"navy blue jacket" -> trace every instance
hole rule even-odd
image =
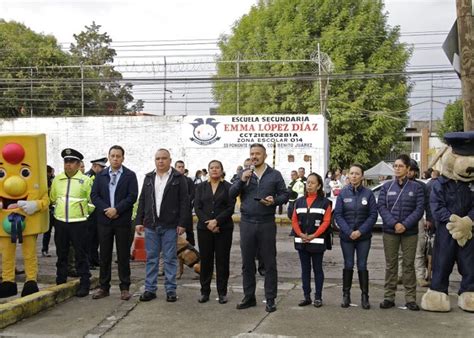
[[[343,188],[340,194],[337,198],[334,213],[335,220],[340,229],[339,235],[341,240],[350,242],[354,241],[350,238],[351,232],[358,230],[361,232],[361,236],[357,239],[358,241],[371,238],[373,226],[376,223],[378,214],[376,201],[372,191],[361,185],[355,188],[350,184]]]
[[[229,192],[232,199],[236,199],[239,194],[241,199],[241,220],[249,222],[270,222],[275,220],[275,211],[277,205],[281,205],[287,202],[289,198],[289,194],[284,179],[279,171],[268,166],[259,181],[255,174],[252,175],[248,184],[240,179],[236,180],[232,185]],[[270,206],[265,206],[254,198],[264,198],[271,195],[274,199],[274,204]]]
[[[123,171],[117,183],[114,199],[115,207],[117,210],[119,217],[115,219],[111,219],[106,216],[104,212],[104,209],[111,207],[109,189],[110,176],[109,173],[109,168],[106,168],[96,175],[91,192],[91,199],[96,208],[95,210],[97,215],[97,224],[104,225],[130,227],[133,208],[138,196],[138,184],[136,174],[127,168],[122,166]]]
[[[474,183],[470,183],[451,180],[441,175],[433,184],[430,196],[430,204],[432,213],[436,226],[440,225],[444,226],[449,222],[449,218],[453,213],[460,217],[468,216],[474,221]]]
[[[378,209],[383,221],[383,231],[387,233],[395,234],[394,224],[400,223],[404,225],[407,230],[401,235],[413,235],[418,233],[418,221],[422,218],[424,211],[424,191],[421,185],[405,178],[400,186],[397,179],[385,183],[381,189],[378,200]]]
[[[178,226],[189,228],[189,221],[193,218],[190,217],[191,211],[188,188],[187,184],[186,177],[173,168],[171,168],[171,173],[164,190],[160,210],[160,217],[158,218],[156,211],[155,184],[156,172],[155,170],[146,174],[140,195],[135,225],[143,225],[148,228],[155,228],[159,225],[165,228],[175,228]]]

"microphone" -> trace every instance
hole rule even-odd
[[[253,164],[252,163],[249,167],[250,171],[251,169],[252,174],[248,179],[246,183],[247,187],[250,183],[250,181],[255,169],[255,165]]]

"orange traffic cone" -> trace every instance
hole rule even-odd
[[[145,240],[143,236],[136,232],[135,234],[131,256],[132,260],[141,262],[145,262],[146,260]]]

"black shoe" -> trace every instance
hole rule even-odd
[[[17,285],[15,282],[11,282],[7,281],[9,282],[4,282],[0,283],[0,298],[7,298],[16,295],[18,292]]]
[[[226,295],[219,295],[219,299],[218,300],[219,304],[225,304],[229,301],[228,300]]]
[[[177,301],[177,297],[176,294],[169,293],[171,294],[167,294],[166,301],[169,302],[175,302]]]
[[[246,309],[251,307],[256,306],[256,301],[255,296],[245,296],[239,304],[237,304],[236,308],[240,310],[242,309]]]
[[[201,295],[201,296],[198,300],[199,303],[205,303],[209,301],[209,295]]]
[[[265,275],[265,269],[263,265],[258,267],[258,272],[260,275],[260,276],[264,277]]]
[[[50,255],[48,251],[42,251],[42,257],[51,257],[51,253]]]
[[[306,306],[312,304],[312,300],[309,298],[305,298],[305,299],[299,302],[298,305],[299,306],[301,307]]]
[[[145,291],[141,296],[140,294],[139,300],[143,302],[151,301],[152,300],[156,298],[156,294],[152,292],[148,291]]]
[[[315,299],[313,304],[315,308],[316,307],[318,308],[322,307],[323,304],[322,299]]]
[[[380,303],[380,308],[382,309],[386,309],[391,308],[395,306],[395,303],[392,301],[385,299],[384,298],[383,302]]]
[[[24,297],[34,293],[39,292],[38,286],[36,281],[32,280],[29,280],[24,284],[23,289],[21,295],[21,297]]]
[[[92,270],[97,270],[97,267],[93,265],[90,265],[89,269]]]
[[[409,302],[405,305],[409,310],[414,311],[419,311],[420,309],[418,305],[417,306],[416,302]]]
[[[275,304],[275,300],[273,299],[267,299],[266,302],[266,306],[265,311],[271,313],[271,312],[275,312],[277,309]]]
[[[80,286],[76,293],[76,297],[87,297],[85,296],[89,295],[89,287]]]

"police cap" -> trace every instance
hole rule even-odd
[[[64,160],[69,159],[71,159],[79,161],[83,160],[83,155],[79,152],[78,151],[71,148],[66,148],[61,152],[61,156],[62,156]]]
[[[108,160],[106,157],[102,157],[104,158],[100,158],[95,160],[89,161],[92,163],[90,164],[95,164],[99,165],[103,167],[105,167],[108,165],[106,164]]]
[[[474,156],[474,131],[470,131],[466,132],[454,132],[446,133],[444,136],[446,143],[452,147],[453,153],[464,156]]]

